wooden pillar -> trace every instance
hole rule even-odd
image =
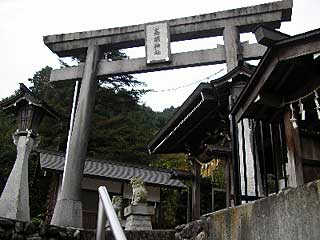
[[[211,184],[211,211],[214,212],[215,200],[215,190],[213,184]]]
[[[198,220],[200,217],[200,172],[201,168],[200,164],[195,161],[193,161],[193,171],[194,177],[192,185],[192,221]]]
[[[91,122],[91,118],[95,102],[96,86],[96,71],[100,54],[98,46],[89,46],[87,50],[87,54],[79,96],[77,109],[75,115],[74,126],[70,140],[70,145],[68,149],[67,158],[65,164],[61,193],[56,205],[51,223],[52,225],[82,228],[82,215],[81,192],[81,185],[87,149],[89,133]]]
[[[225,164],[224,174],[224,178],[226,194],[226,206],[227,208],[230,207],[230,187],[231,183],[230,185],[231,180],[230,175],[230,163],[231,159],[228,157],[226,157]]]
[[[229,207],[234,207],[235,205],[235,191],[234,186],[235,188],[234,177],[234,173],[233,160],[231,155],[231,158],[229,160],[229,187],[228,185],[229,193]]]
[[[287,108],[284,114],[284,119],[285,135],[287,146],[288,167],[288,171],[287,173],[289,176],[288,186],[295,187],[302,185],[303,185],[304,181],[303,174],[303,169],[301,149],[300,139],[299,132],[298,128],[293,128],[292,123],[290,120],[291,116],[290,110],[288,109]]]
[[[187,223],[191,221],[190,213],[191,211],[191,203],[190,194],[191,196],[190,191],[191,193],[190,189],[191,189],[188,185],[187,188]]]

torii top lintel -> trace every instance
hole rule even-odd
[[[170,31],[170,37],[171,41],[180,41],[208,37],[221,36],[226,26],[237,26],[240,33],[251,32],[253,28],[260,24],[273,28],[279,28],[282,21],[290,21],[292,12],[293,0],[283,0],[276,2],[268,3],[259,5],[212,13],[188,17],[169,20],[168,23]],[[142,46],[145,44],[144,24],[100,30],[79,32],[73,33],[44,36],[44,43],[56,54],[61,57],[68,56],[76,56],[86,52],[88,45],[98,45],[108,50],[115,49],[121,49]]]

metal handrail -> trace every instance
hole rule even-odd
[[[105,229],[106,223],[106,219],[108,219],[109,223],[115,239],[118,240],[127,240],[127,239],[121,226],[117,215],[114,209],[107,190],[105,186],[101,186],[98,188],[99,198],[99,203],[98,214],[97,223],[96,240],[105,240],[105,235],[106,231]]]

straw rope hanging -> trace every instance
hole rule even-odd
[[[222,160],[220,159],[212,159],[210,162],[206,163],[202,163],[196,159],[195,160],[201,167],[201,176],[206,177],[211,177],[213,172],[217,169],[219,165]]]

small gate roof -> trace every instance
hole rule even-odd
[[[142,166],[104,160],[99,160],[95,159],[87,158],[85,164],[84,171],[84,175],[91,177],[104,178],[117,181],[130,181],[132,177],[139,176],[146,184],[155,185],[168,186],[166,187],[184,188],[186,187],[180,180],[171,178],[173,172],[171,170],[152,167]],[[62,172],[64,168],[65,154],[57,152],[51,152],[40,150],[40,164],[42,169],[46,170],[50,170]]]

